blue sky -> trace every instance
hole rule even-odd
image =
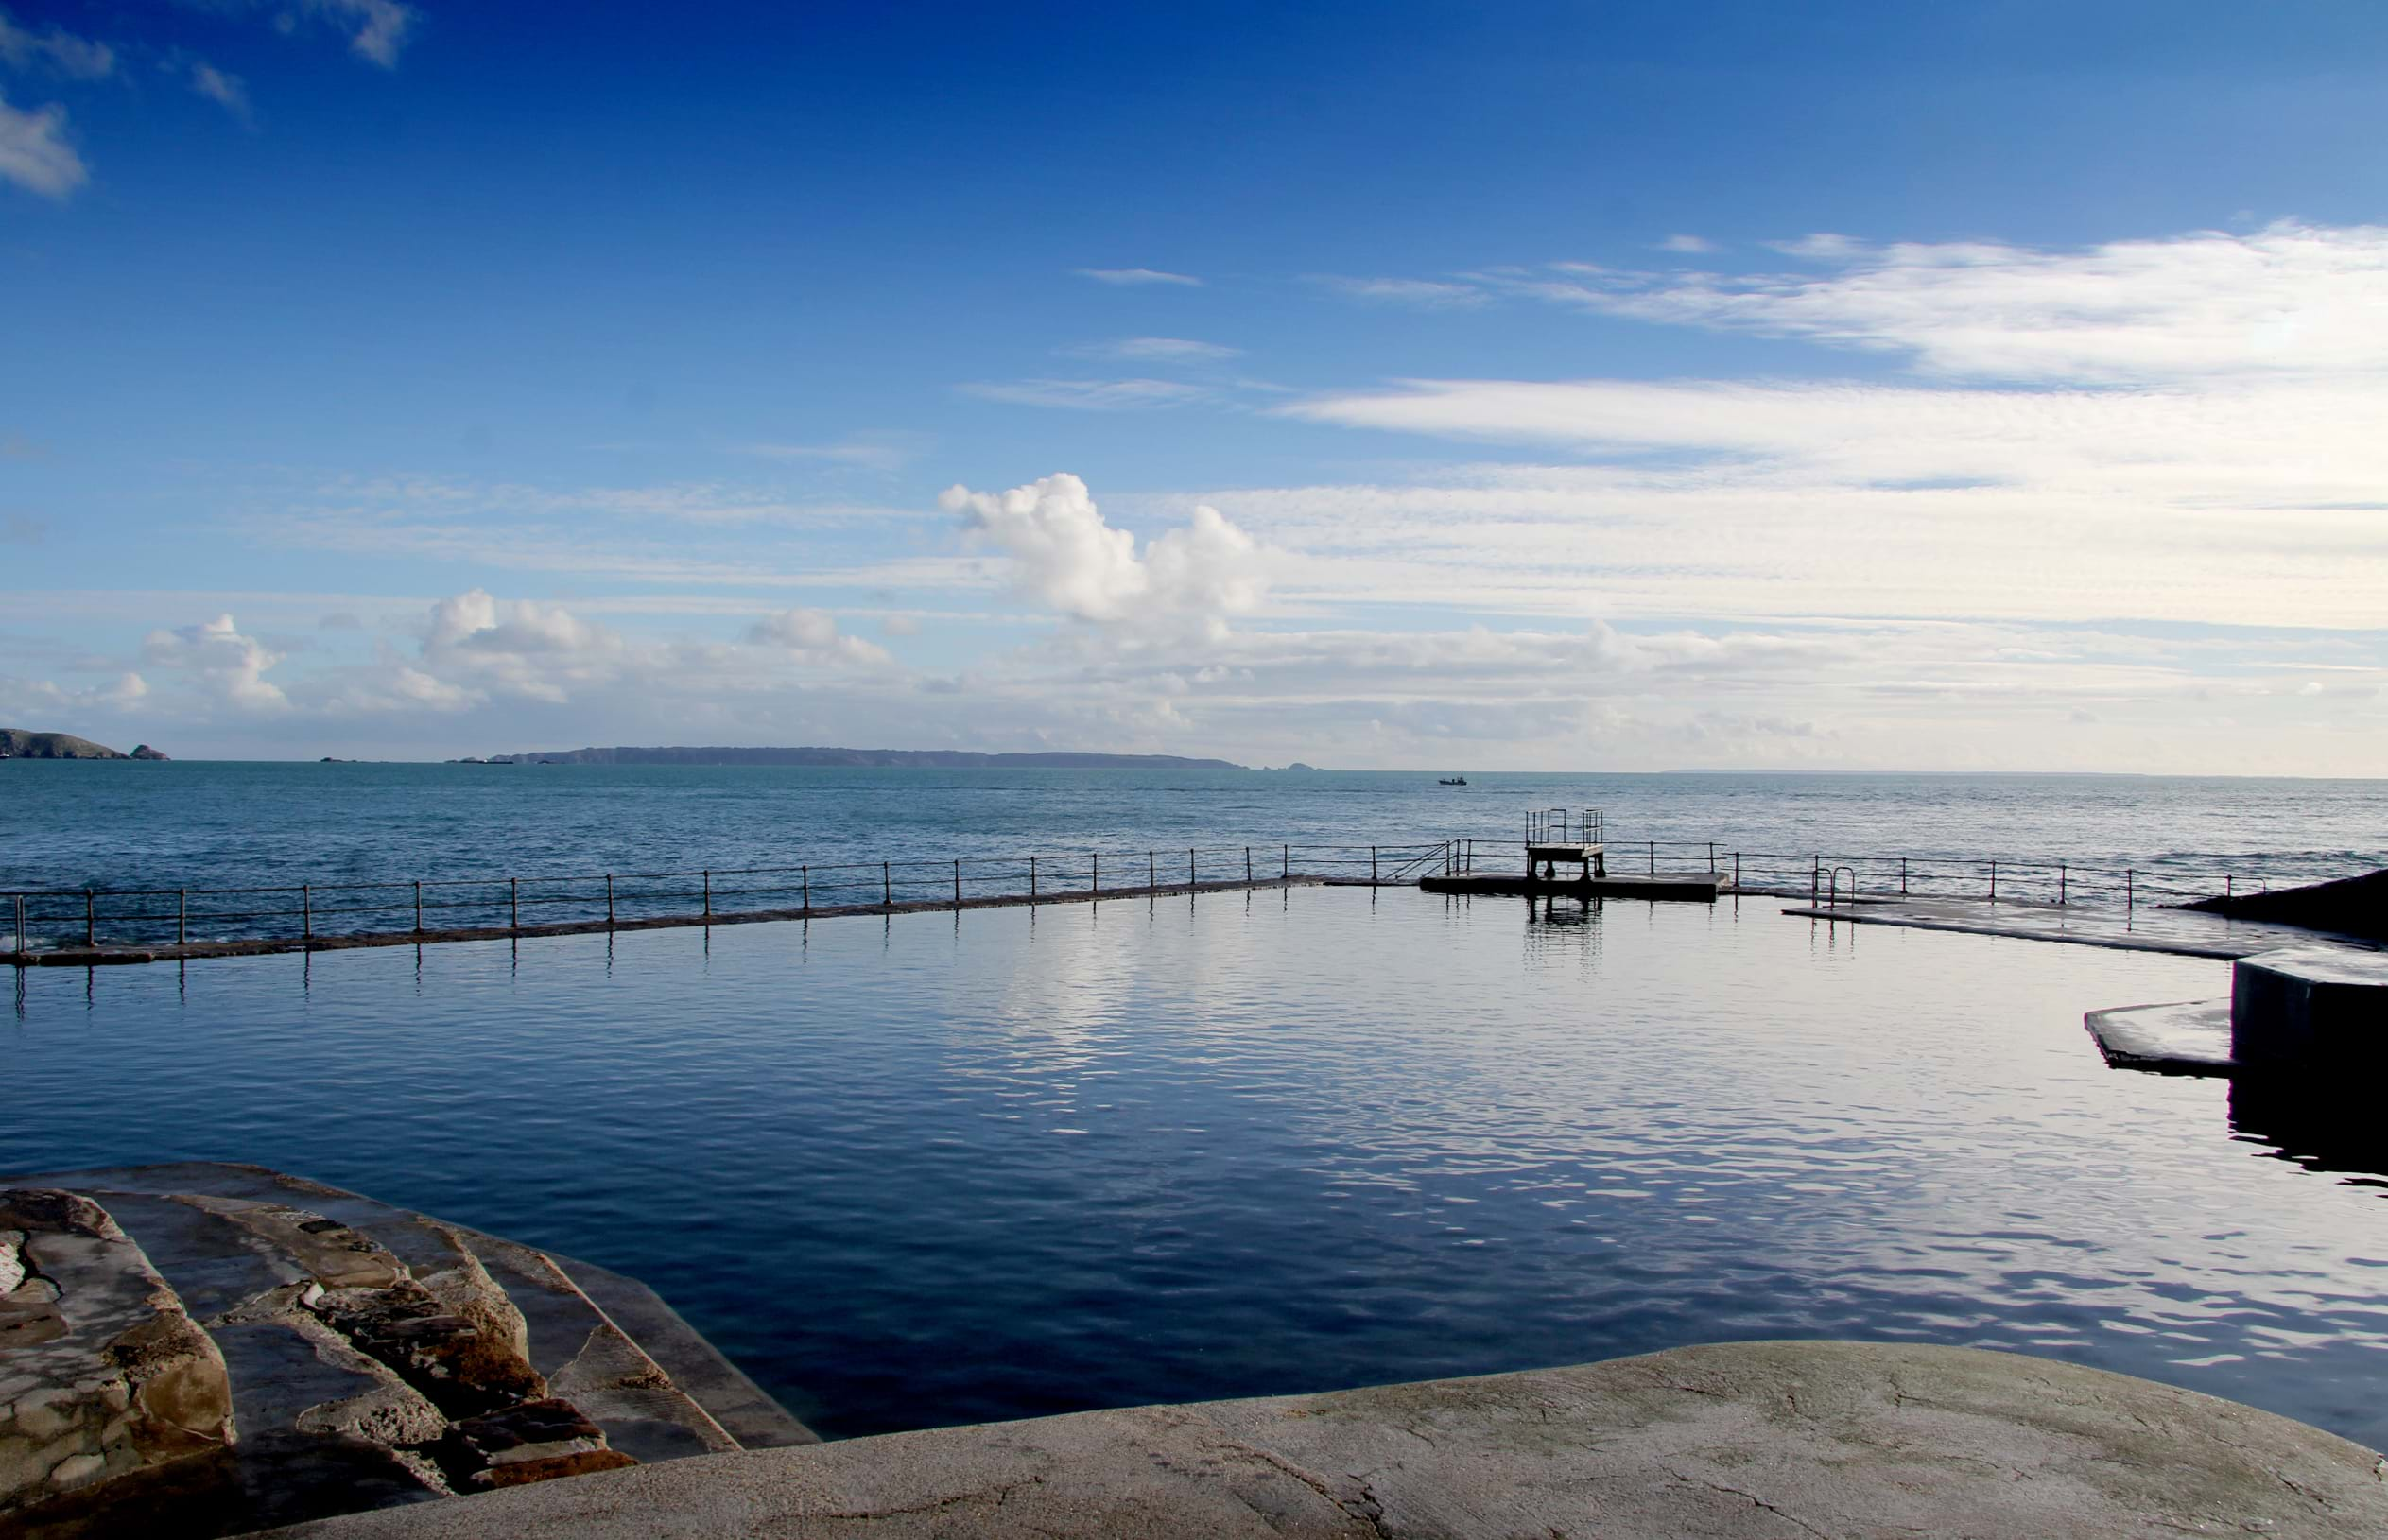
[[[1549,5],[533,8],[390,0],[0,4],[0,273],[9,286],[0,433],[0,722],[153,742],[187,755],[419,757],[613,741],[1107,748],[1360,766],[2073,769],[2375,773],[2388,753],[2388,13],[2376,5]]]

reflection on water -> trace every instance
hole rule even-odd
[[[2379,1373],[2388,1342],[2388,1207],[2344,1177],[2383,1168],[2370,1125],[2206,1081],[2106,1071],[2080,1026],[2083,1011],[2120,1000],[2206,997],[2227,986],[2224,963],[1789,919],[1760,900],[1695,905],[1444,897],[1405,891],[1304,890],[294,957],[26,976],[0,1040],[13,1117],[0,1120],[0,1170],[178,1158],[257,1160],[549,1246],[645,1277],[800,1413],[835,1433],[1573,1362],[1702,1341],[1817,1335],[1971,1343],[2051,1354],[2247,1399],[2375,1444],[2388,1440]]]
[[[2229,1125],[2239,1138],[2313,1172],[2343,1174],[2354,1185],[2388,1186],[2388,1114],[2383,1113],[2379,1088],[2372,1083],[2311,1085],[2291,1078],[2254,1078],[2233,1081],[2229,1096]]]

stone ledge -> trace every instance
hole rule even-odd
[[[1472,1537],[1597,1534],[1606,1540],[1797,1540],[1801,1537],[1958,1534],[1987,1540],[2255,1533],[2350,1540],[2388,1533],[2388,1461],[2324,1431],[2228,1401],[2071,1364],[1970,1349],[1829,1342],[1762,1342],[1698,1347],[1586,1366],[1289,1397],[1113,1410],[681,1461],[275,1531],[282,1540],[688,1540],[700,1537],[939,1536],[953,1540],[1075,1537]]]

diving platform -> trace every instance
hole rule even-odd
[[[1729,876],[1722,874],[1698,873],[1614,876],[1589,870],[1582,876],[1545,876],[1531,869],[1522,874],[1516,872],[1427,875],[1418,881],[1422,891],[1448,894],[1614,898],[1714,903],[1722,893],[1733,891]]]

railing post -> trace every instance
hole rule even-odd
[[[1253,879],[1253,873],[1251,852],[1251,847],[1247,846],[1244,850],[1244,862],[1246,870],[1246,880],[1249,887]]]
[[[1716,870],[1716,856],[1713,839],[1707,843],[1708,858],[1708,870],[1713,874]]]
[[[609,927],[613,926],[615,918],[614,887],[614,875],[610,873],[606,874],[607,916]]]
[[[1815,908],[1819,895],[1821,877],[1821,860],[1820,856],[1811,855],[1811,876],[1810,908]]]
[[[2060,861],[2060,879],[2059,907],[2068,907],[2068,863]]]
[[[1090,853],[1090,867],[1092,874],[1090,880],[1091,891],[1099,894],[1099,853]]]
[[[95,897],[92,889],[86,888],[86,944],[87,948],[95,946]]]
[[[710,876],[710,869],[705,869],[702,874],[703,885],[703,916],[709,920],[712,912],[712,901]]]
[[[891,908],[891,863],[883,859],[883,907]]]
[[[1188,884],[1190,889],[1198,885],[1196,853],[1195,849],[1189,847]]]
[[[958,908],[962,900],[960,868],[960,861],[957,857],[953,862],[953,887],[955,903]]]
[[[2225,873],[2225,898],[2227,902],[2232,897],[2232,874]]]
[[[178,889],[178,928],[177,944],[186,944],[187,895],[187,889]],[[20,912],[22,909],[22,900],[19,901]]]
[[[510,928],[519,929],[519,906],[518,878],[510,877]]]
[[[2126,869],[2126,912],[2127,916],[2134,912],[2136,906],[2136,873],[2132,870]]]
[[[1733,869],[1733,885],[1737,891],[1741,887],[1740,862],[1740,855],[1738,851],[1732,854]]]
[[[1289,878],[1289,844],[1281,845],[1281,878]]]
[[[23,895],[17,895],[14,900],[16,943],[19,965],[23,966],[26,948],[26,902]]]
[[[1371,848],[1371,875],[1372,885],[1377,884],[1378,876],[1377,847],[1372,844]]]
[[[1032,854],[1029,859],[1029,882],[1030,895],[1032,901],[1037,895],[1037,857]]]
[[[1648,874],[1654,876],[1654,839],[1648,842]]]
[[[422,908],[422,883],[417,879],[413,884],[414,922],[414,931],[419,934],[423,931]],[[611,880],[609,876],[609,921],[611,918]]]
[[[1157,857],[1155,852],[1149,850],[1148,855],[1148,888],[1157,888]]]
[[[1989,864],[1989,901],[1995,904],[1997,895],[1997,862],[1993,859]]]
[[[812,908],[809,888],[809,872],[808,865],[800,867],[802,889],[802,909],[808,915]]]
[[[1900,892],[1903,897],[1908,895],[1908,858],[1900,857]]]
[[[303,905],[303,941],[311,941],[311,884],[302,884]]]

